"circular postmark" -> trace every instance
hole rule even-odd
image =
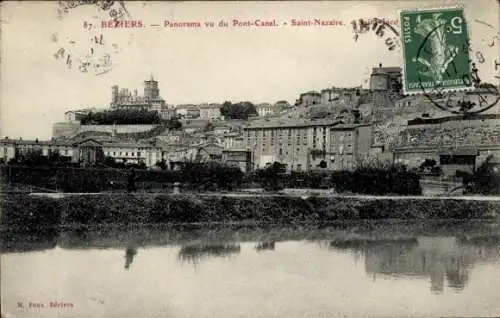
[[[394,21],[380,18],[367,19],[369,20],[361,19],[351,21],[351,25],[353,26],[354,37],[355,43],[358,39],[360,34],[364,34],[369,32],[373,32],[378,37],[383,40],[389,51],[393,51],[400,46],[400,37],[399,33],[394,26]]]
[[[107,12],[109,13],[109,16],[115,20],[120,20],[130,16],[130,15],[126,7],[125,1],[103,0],[68,0],[64,1],[59,1],[58,16],[61,20],[65,14],[66,15],[72,10],[78,7],[85,6],[93,6],[100,11]]]
[[[413,59],[417,66],[418,82],[423,94],[432,104],[440,109],[454,114],[469,115],[485,112],[499,103],[500,99],[500,93],[498,87],[490,83],[482,82],[479,72],[478,64],[485,64],[485,57],[482,49],[472,50],[470,39],[466,38],[462,43],[447,42],[447,35],[456,31],[454,28],[464,27],[465,21],[453,21],[437,20],[437,24],[425,37],[417,52],[417,56]],[[488,41],[488,47],[494,46],[494,41]],[[453,82],[458,89],[453,89],[453,85],[445,85]],[[467,57],[467,63],[464,62],[464,57]],[[498,36],[493,36],[493,39],[498,39]],[[477,43],[486,42],[483,39]],[[435,81],[428,81],[431,77]]]
[[[361,34],[373,33],[382,41],[389,51],[394,52],[400,51],[401,47],[401,42],[400,33],[395,25],[399,24],[399,20],[394,20],[376,17],[371,19],[361,19],[350,21],[353,28],[354,36],[354,40],[356,43]],[[393,94],[387,94],[386,102],[388,102],[389,106],[395,107],[396,102],[403,97],[402,90],[402,83],[397,83],[392,89],[397,93]],[[364,82],[366,83],[370,82],[371,73],[368,68],[365,73],[365,77]]]

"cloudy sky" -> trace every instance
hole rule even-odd
[[[159,81],[160,93],[168,104],[234,101],[271,102],[284,99],[293,103],[301,92],[335,86],[353,86],[363,84],[372,67],[381,63],[388,66],[401,65],[401,50],[389,51],[382,40],[372,33],[364,34],[355,43],[351,20],[377,17],[392,20],[398,20],[398,10],[407,8],[445,6],[456,2],[446,1],[364,1],[280,2],[125,2],[129,20],[141,20],[145,27],[106,29],[101,28],[101,21],[110,19],[109,12],[90,5],[73,8],[66,13],[58,13],[59,2],[20,2],[10,1],[1,3],[1,83],[0,136],[47,139],[51,137],[53,123],[63,121],[65,111],[89,106],[104,107],[110,102],[110,87],[115,84],[143,93],[143,80],[152,76]],[[481,79],[492,81],[495,74],[494,59],[498,57],[498,42],[492,48],[486,45],[495,34],[490,27],[475,20],[488,23],[498,29],[499,14],[497,1],[492,0],[462,1],[465,7],[473,45],[481,47],[485,60],[480,69]],[[92,65],[100,63],[106,53],[110,56],[111,65],[104,74],[97,75],[102,69],[83,72],[77,67],[82,61],[92,61]],[[233,18],[242,21],[275,20],[280,26],[271,28],[231,27]],[[321,19],[343,21],[344,26],[291,26],[291,19],[302,20]],[[165,20],[176,22],[201,22],[202,28],[164,28]],[[217,27],[221,20],[229,21],[229,27]],[[94,44],[92,38],[102,36],[102,44]],[[204,27],[204,22],[215,22],[215,28]],[[55,54],[64,48],[64,57],[56,58]],[[71,70],[67,65],[67,54],[71,55]],[[399,24],[394,27],[399,31]]]

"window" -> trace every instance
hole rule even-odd
[[[125,156],[128,156],[128,152],[125,152]]]
[[[139,152],[141,151],[137,152],[137,156],[140,157],[141,157],[141,152]]]
[[[68,156],[68,150],[66,148],[64,152],[66,156],[67,154]]]
[[[283,155],[283,150],[281,149],[279,149],[279,154],[280,156]]]
[[[122,152],[119,152],[120,157],[122,154]]]

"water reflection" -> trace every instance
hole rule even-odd
[[[275,241],[271,241],[267,242],[260,242],[255,246],[255,250],[259,252],[262,251],[270,250],[273,251],[275,250]]]
[[[9,229],[5,230],[0,233],[1,241],[1,253],[11,253],[32,252],[45,250],[55,248],[57,245],[59,236],[59,232],[57,228],[47,228],[27,233],[24,231],[13,230]]]
[[[221,258],[230,258],[232,255],[240,253],[241,249],[241,245],[232,243],[234,244],[206,244],[190,245],[182,246],[178,254],[178,258],[182,263],[186,262],[194,264],[198,264],[201,260],[214,257]]]
[[[356,224],[343,226],[294,227],[224,227],[156,228],[146,227],[65,229],[50,235],[15,235],[1,241],[13,252],[2,254],[2,289],[9,292],[2,296],[2,306],[17,317],[32,317],[38,313],[17,311],[16,302],[23,299],[48,303],[56,297],[76,304],[72,311],[63,312],[69,317],[143,317],[145,307],[151,317],[177,317],[182,318],[205,317],[275,317],[280,318],[325,317],[341,312],[350,317],[367,316],[440,316],[453,314],[491,316],[500,313],[497,296],[500,291],[500,253],[499,226],[490,224],[464,229],[456,225],[446,228],[419,224],[413,228],[406,224]],[[36,317],[59,317],[59,312],[46,310]]]
[[[375,279],[379,276],[387,275],[400,278],[429,277],[430,281],[430,290],[434,293],[443,293],[445,285],[457,291],[463,290],[469,281],[470,271],[475,263],[479,260],[486,260],[492,257],[499,258],[498,240],[492,240],[491,237],[485,237],[483,241],[479,238],[474,238],[475,246],[466,240],[453,237],[420,237],[416,238],[406,238],[398,240],[355,240],[333,241],[329,245],[336,250],[348,250],[356,259],[361,253],[364,258],[365,271]],[[489,240],[490,244],[486,244]]]
[[[125,262],[124,269],[127,270],[131,267],[130,266],[132,263],[136,254],[137,254],[137,249],[134,247],[127,247],[125,251]]]

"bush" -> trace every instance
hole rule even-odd
[[[266,191],[278,191],[284,189],[283,175],[285,171],[285,166],[275,161],[272,165],[266,168],[257,170],[256,173],[257,180]]]
[[[0,175],[2,183],[11,184],[20,184],[52,190],[56,190],[66,192],[96,192],[118,190],[122,190],[126,189],[127,173],[126,169],[93,168],[53,167],[40,167],[12,166],[4,165],[0,167]],[[155,171],[136,169],[138,183],[147,184],[152,183],[157,186],[159,183],[170,184],[182,181],[180,171]]]
[[[462,178],[466,193],[480,194],[487,195],[491,195],[500,194],[500,174],[496,171],[491,163],[492,156],[490,155],[472,174],[465,172],[457,171],[457,176]]]
[[[388,169],[366,167],[357,169],[353,171],[343,171],[333,173],[331,177],[331,185],[340,192],[349,191],[354,193],[373,194],[379,195],[388,194],[411,195],[417,195],[423,193],[419,181],[420,177],[417,173],[407,171],[404,167],[393,166]]]
[[[181,169],[181,178],[183,182],[187,183],[187,186],[200,190],[211,190],[224,189],[231,190],[241,186],[244,173],[239,168],[222,165],[214,162],[212,163],[188,163]]]

